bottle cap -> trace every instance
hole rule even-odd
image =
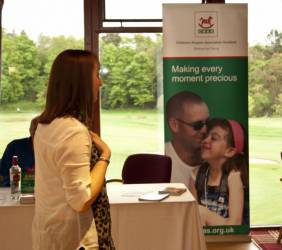
[[[14,165],[18,165],[18,156],[13,156],[12,159],[12,164]]]

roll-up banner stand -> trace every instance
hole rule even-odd
[[[208,107],[210,118],[224,118],[230,120],[235,120],[241,124],[248,134],[248,59],[247,14],[247,4],[163,4],[163,63],[164,85],[164,106],[166,107],[169,99],[173,96],[180,92],[185,91],[193,92],[202,98]],[[222,224],[208,225],[204,225],[204,232],[206,236],[221,235],[237,235],[243,238],[249,234],[249,189],[248,180],[244,187],[244,206],[242,218],[242,223],[235,222],[232,226],[226,219]],[[167,144],[172,138],[171,128],[170,128],[166,111],[165,112],[165,143]],[[234,207],[229,207],[227,202],[227,213],[226,218],[234,211]],[[248,172],[248,144],[244,153],[247,164],[247,174]]]

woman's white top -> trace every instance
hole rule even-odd
[[[87,128],[77,120],[73,118],[57,118],[49,124],[39,124],[36,131],[34,141],[36,171],[35,172],[35,214],[32,227],[32,231],[33,249],[40,250],[72,250],[77,249],[81,240],[89,229],[93,221],[93,215],[91,209],[85,212],[78,212],[91,197],[90,184],[91,186],[90,170],[91,139]],[[97,242],[97,238],[93,237],[93,241]]]

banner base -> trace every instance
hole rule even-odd
[[[207,243],[220,242],[251,242],[251,236],[249,235],[206,235],[205,238]]]

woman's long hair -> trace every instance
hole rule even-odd
[[[94,102],[93,89],[93,72],[95,67],[98,67],[99,62],[97,56],[90,51],[80,50],[65,50],[58,55],[54,61],[50,73],[46,99],[46,104],[43,113],[39,116],[38,121],[40,123],[47,124],[53,121],[55,118],[68,116],[76,118],[89,127],[93,122],[93,106]]]

